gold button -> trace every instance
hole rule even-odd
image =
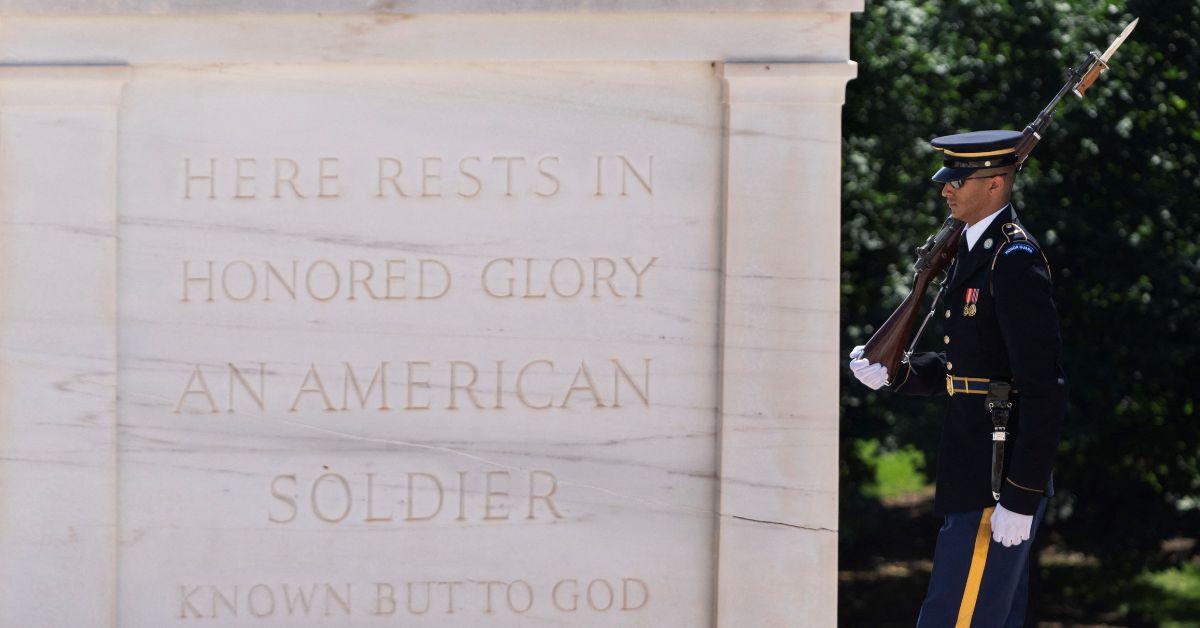
[[[946,308],[944,316],[948,319],[951,315],[951,310]]]
[[[948,371],[953,369],[953,365],[952,362],[947,362],[946,367]]]
[[[943,339],[945,344],[949,344],[950,340],[949,336],[947,335],[945,335]]]

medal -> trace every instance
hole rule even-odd
[[[979,295],[979,288],[968,288],[965,295],[965,301],[963,311],[963,315],[967,317],[972,317],[976,315],[976,306]]]

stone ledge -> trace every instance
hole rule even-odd
[[[0,0],[0,13],[7,15],[72,16],[86,15],[245,14],[333,13],[398,14],[479,13],[570,13],[725,12],[739,13],[758,12],[861,12],[864,7],[864,0],[500,0],[496,1],[478,0],[111,0],[104,2],[96,0]]]

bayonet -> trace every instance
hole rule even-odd
[[[1070,91],[1081,99],[1102,72],[1109,68],[1107,62],[1121,45],[1137,25],[1139,19],[1134,19],[1110,45],[1103,54],[1092,50],[1078,66],[1068,69],[1066,82],[1056,95],[1035,119],[1024,129],[1022,138],[1016,146],[1018,168],[1021,168],[1053,119],[1054,112],[1061,99]]]
[[[1108,49],[1101,55],[1101,60],[1107,64],[1108,61],[1129,35],[1134,29],[1138,23],[1138,19],[1134,19],[1110,45]]]
[[[1077,97],[1082,98],[1087,89],[1092,85],[1102,72],[1108,69],[1108,61],[1136,26],[1138,20],[1134,19],[1110,45],[1102,55],[1095,52],[1090,52],[1088,58],[1084,63],[1088,66],[1083,71],[1076,85],[1072,90]]]

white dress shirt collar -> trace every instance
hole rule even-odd
[[[966,229],[967,245],[969,251],[973,248],[975,244],[995,218],[1007,208],[1011,207],[1010,203],[1003,206],[995,212],[980,220]],[[1013,210],[1013,219],[1016,219],[1015,210]]]

